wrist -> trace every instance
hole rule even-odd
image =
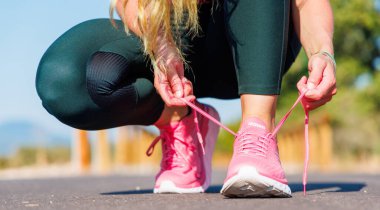
[[[323,56],[333,65],[334,69],[335,72],[336,70],[336,62],[334,56],[334,54],[331,54],[331,53],[327,51],[322,50],[318,52],[311,55],[312,56],[318,55]]]
[[[178,54],[174,44],[166,39],[167,38],[162,35],[159,35],[157,38],[156,44],[154,50],[153,49],[154,57],[155,61],[159,61],[161,64],[164,63],[170,63],[171,60],[175,60],[175,58],[179,56],[176,55]]]
[[[313,36],[309,36],[307,42],[305,41],[307,40],[303,40],[303,44],[308,57],[310,58],[313,55],[318,53],[319,52],[324,51],[329,53],[332,55],[334,55],[334,49],[333,45],[332,38],[329,34],[325,33],[320,33]]]
[[[310,57],[321,52],[326,52],[333,56],[334,56],[334,50],[332,46],[332,44],[326,44],[328,45],[317,46],[319,47],[314,47],[311,49],[307,50],[307,55],[310,59]]]

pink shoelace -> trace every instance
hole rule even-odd
[[[191,166],[190,161],[187,157],[187,155],[183,154],[180,149],[176,148],[175,143],[171,144],[166,141],[164,141],[165,149],[163,149],[163,154],[164,152],[163,159],[163,163],[162,167],[166,170],[170,169],[176,166],[182,166],[184,162],[188,164],[187,165]],[[157,137],[156,137],[152,143],[149,147],[146,153],[148,157],[149,156],[153,153],[154,147],[160,140],[165,138],[161,135]],[[191,146],[185,142],[178,140],[188,148],[188,150],[195,150]],[[178,156],[175,159],[174,156]]]
[[[175,155],[176,152],[183,160],[185,160],[187,164],[191,166],[190,162],[182,152],[174,146],[174,142],[172,146],[168,141],[165,141],[165,138],[169,138],[165,136],[167,131],[165,132],[161,132],[161,134],[155,138],[148,148],[146,152],[146,156],[150,156],[153,154],[155,145],[161,140],[163,140],[166,147],[171,148],[164,151],[166,154],[163,155],[164,159],[163,160],[164,163],[171,162],[169,161],[173,162],[173,160],[179,161],[175,158],[171,158]],[[193,112],[196,131],[197,136],[202,149],[203,155],[205,155],[204,141],[200,131],[198,118],[196,112]],[[192,148],[190,147],[193,146],[184,141],[178,139],[177,141],[178,141],[185,145],[187,149],[188,148]],[[162,167],[164,167],[164,169],[169,169],[168,166],[172,164],[166,164]],[[196,108],[200,110],[205,114],[207,114],[201,109],[197,107]],[[207,116],[211,118],[213,117],[211,116]]]
[[[252,132],[243,132],[238,136],[240,137],[239,141],[243,142],[238,150],[239,153],[243,153],[247,154],[246,150],[250,150],[253,151],[254,155],[260,156],[262,157],[266,157],[268,149],[269,144],[267,139],[272,138],[271,132],[266,135],[258,135]],[[255,141],[254,143],[251,141],[252,135],[259,137]]]
[[[308,133],[309,115],[309,110],[302,104],[304,109],[305,115],[305,122],[304,120],[305,129],[304,134],[305,132],[305,157],[304,161],[303,180],[303,191],[305,196],[306,194],[307,176],[307,172],[309,160],[309,137]],[[205,112],[194,104],[182,98],[180,98],[181,100],[197,112],[201,114],[205,117],[212,121],[236,137],[238,135],[237,134],[207,113]],[[290,115],[291,113],[304,96],[308,91],[309,90],[304,90],[299,96],[288,112],[285,115],[279,122],[273,131],[270,135],[270,136],[275,137],[278,132]],[[197,123],[197,132],[199,132],[199,128]],[[203,143],[203,138],[202,141]]]

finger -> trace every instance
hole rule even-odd
[[[327,62],[323,59],[318,56],[315,56],[311,58],[309,62],[309,77],[307,83],[308,90],[309,89],[313,89],[321,82],[323,74],[323,72],[326,67]]]
[[[336,89],[335,85],[325,84],[320,83],[324,86],[318,86],[314,89],[310,90],[305,94],[305,98],[311,101],[315,101],[320,100],[327,97],[335,95],[337,90]]]
[[[325,98],[318,101],[309,101],[303,100],[302,103],[305,109],[309,110],[310,111],[315,109],[321,106],[326,104],[327,102],[331,101],[332,97],[332,96]]]
[[[333,68],[330,63],[324,71],[322,77],[322,81],[313,89],[312,89],[306,93],[305,97],[311,99],[315,100],[319,100],[328,96],[332,96],[332,93],[335,88],[336,90],[336,81]]]
[[[315,102],[327,100],[331,100],[333,96],[336,92],[336,90],[334,87],[331,91],[324,96],[318,99],[319,100],[312,99],[314,98],[303,97],[302,102],[306,104],[309,103],[310,103],[310,104]]]
[[[171,84],[168,80],[169,73],[171,72],[170,76],[178,76],[182,74],[180,73],[176,74],[176,71],[173,71],[173,65],[171,65],[169,69],[166,69],[166,72],[163,72],[158,69],[154,69],[156,70],[155,72],[154,85],[163,100],[167,106],[171,107],[174,106],[186,106],[186,104],[184,103],[176,97],[175,96],[172,89]],[[192,99],[196,97],[190,97],[189,100],[194,100]]]
[[[186,102],[185,104],[180,98],[177,98],[175,97],[171,99],[171,102],[172,106],[187,106]],[[193,98],[196,98],[193,96],[189,96],[181,99],[185,99],[189,101],[194,100]]]
[[[303,76],[299,81],[297,84],[297,87],[300,93],[301,93],[307,89],[307,85],[306,87],[307,81],[307,77],[305,76]]]
[[[192,93],[192,89],[190,90],[186,90],[185,91],[185,92],[189,93],[182,98],[188,101],[193,102],[194,102],[196,98]],[[174,97],[173,99],[172,97],[172,101],[175,106],[186,106],[187,104],[183,102],[183,101],[178,98]],[[187,84],[187,89],[188,89],[191,84],[191,81],[190,84]]]
[[[195,101],[196,97],[192,94],[192,83],[189,81],[184,80],[185,84],[184,83],[185,89],[185,94],[184,99],[191,102]],[[188,105],[181,100],[173,96],[173,98],[171,98],[171,102],[172,106],[184,106]]]
[[[158,75],[154,80],[154,85],[158,93],[167,106],[172,107],[170,106],[175,106],[176,104],[172,99],[174,98],[169,82],[166,81],[165,77],[160,77],[162,78],[160,80]]]
[[[184,95],[185,97],[191,95],[193,95],[193,86],[191,82],[192,81],[190,81],[185,78],[183,78],[182,81],[184,88]]]
[[[187,101],[194,102],[196,99],[197,98],[193,95],[188,95],[190,96],[186,96],[185,98]]]
[[[174,93],[175,97],[180,98],[182,98],[184,93],[182,81],[179,74],[176,71],[172,69],[168,71],[168,74],[167,74],[171,89],[172,93]]]
[[[170,101],[170,105],[173,106],[186,106],[186,104],[184,102],[174,95],[172,91],[170,91],[169,90],[168,95]],[[171,89],[170,87],[169,89]]]
[[[167,105],[170,107],[177,106],[187,106],[186,103],[185,103],[177,97],[175,96],[171,90],[170,86],[169,85],[165,88],[167,88],[167,90],[164,95],[166,96],[166,99],[164,100],[168,101]],[[189,100],[192,100],[191,96]],[[195,98],[194,95],[193,97]]]
[[[171,93],[171,89],[169,85],[170,84],[159,84],[159,86],[158,91],[161,97],[167,106],[172,107],[170,106],[174,106],[172,99],[173,98],[172,96],[173,94]]]

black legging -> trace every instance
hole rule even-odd
[[[133,35],[127,36],[124,32],[121,21],[117,21],[118,29],[113,28],[108,19],[97,19],[84,22],[72,28],[56,40],[49,48],[43,56],[38,68],[36,83],[38,93],[45,108],[62,122],[76,128],[89,130],[102,129],[126,125],[151,125],[158,119],[165,105],[153,87],[153,75],[150,63],[143,54],[140,40]],[[210,14],[211,5],[205,4],[200,7],[200,23],[203,33],[195,39],[191,39],[185,35],[180,38],[192,46],[185,52],[192,71],[185,71],[185,76],[193,82],[195,97],[211,97],[225,99],[238,98],[240,94],[246,93],[255,94],[279,94],[282,76],[294,60],[300,49],[300,45],[289,19],[290,5],[289,0],[268,0],[264,1],[256,0],[226,0]]]

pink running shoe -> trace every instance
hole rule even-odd
[[[158,127],[160,130],[160,135],[151,144],[147,151],[149,157],[153,152],[155,144],[162,139],[162,149],[163,157],[161,163],[161,170],[157,175],[154,189],[154,193],[198,193],[203,192],[209,187],[211,180],[211,162],[215,144],[219,131],[219,127],[203,116],[192,110],[191,114],[185,117],[180,122],[174,122],[164,126]],[[210,106],[196,103],[201,109],[210,115],[219,120],[219,116],[216,110]]]
[[[276,137],[271,135],[262,121],[256,118],[252,117],[245,120],[242,125],[235,140],[233,156],[228,169],[227,177],[220,193],[228,197],[291,197],[291,191],[287,183],[284,172],[280,162]]]

